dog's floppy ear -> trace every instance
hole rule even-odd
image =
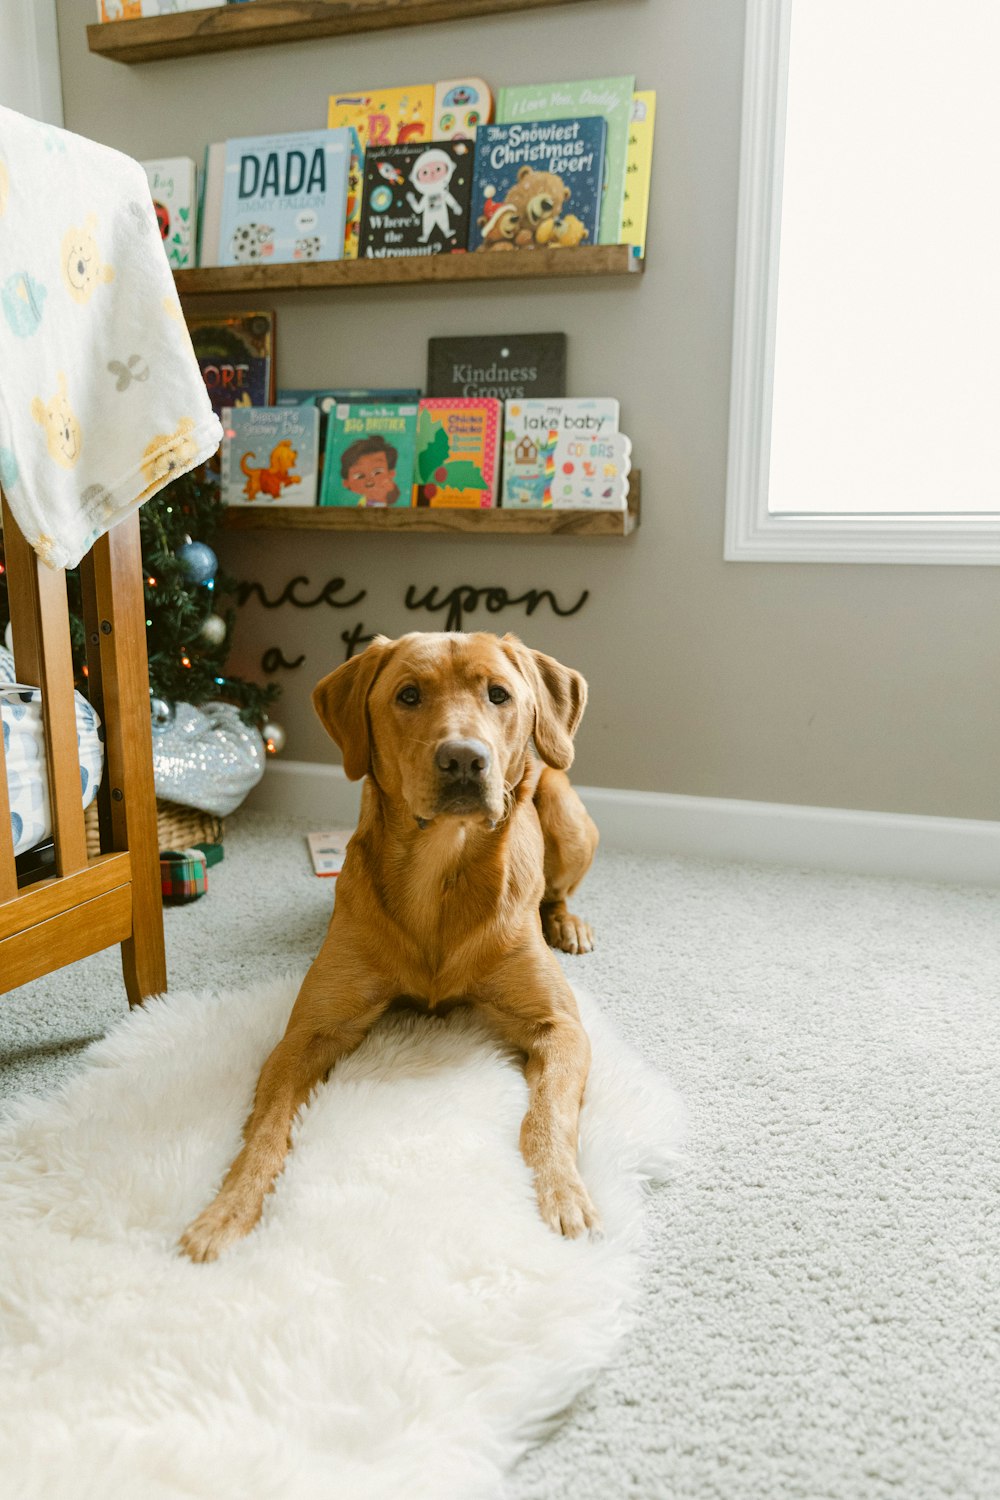
[[[367,701],[371,687],[385,659],[386,650],[391,644],[387,637],[377,636],[360,655],[353,657],[322,679],[313,691],[312,698],[315,711],[329,734],[341,749],[345,774],[352,781],[364,777],[371,768],[370,728]]]
[[[574,757],[573,738],[581,720],[587,702],[587,684],[582,675],[538,651],[527,648],[516,636],[507,633],[501,641],[534,691],[535,705],[534,743],[539,755],[546,764],[557,769],[568,770]]]

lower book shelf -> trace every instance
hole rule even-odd
[[[621,511],[601,510],[522,509],[374,508],[255,505],[227,507],[224,523],[228,530],[295,529],[349,532],[374,532],[383,531],[437,534],[534,536],[551,535],[622,537],[632,534],[640,523],[641,471],[631,470],[627,508]]]

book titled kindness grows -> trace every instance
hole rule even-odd
[[[343,256],[350,162],[356,139],[350,127],[336,129],[227,140],[219,244],[219,264],[233,265],[339,259]]]

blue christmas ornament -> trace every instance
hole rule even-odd
[[[192,583],[205,584],[213,580],[218,568],[218,560],[213,550],[203,542],[192,541],[181,544],[177,549],[175,555],[182,564],[187,577]]]

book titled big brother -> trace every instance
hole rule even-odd
[[[349,173],[354,137],[350,127],[227,140],[219,244],[219,265],[233,265],[342,259],[343,255]]]

